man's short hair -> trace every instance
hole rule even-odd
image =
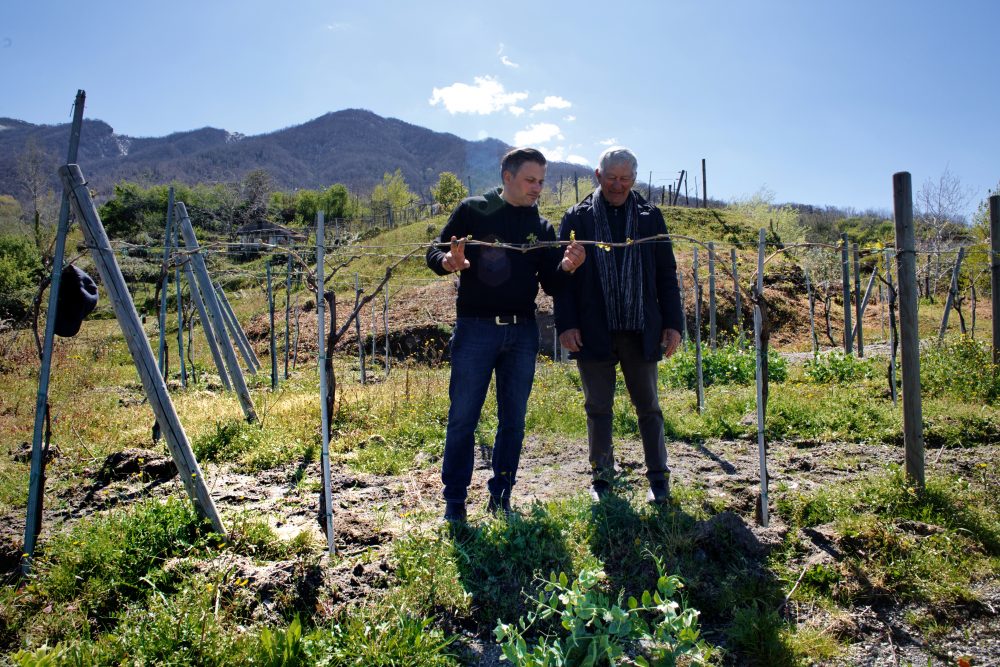
[[[528,162],[534,162],[545,168],[546,164],[546,159],[542,153],[536,149],[530,148],[515,148],[506,153],[501,160],[501,168],[500,172],[502,180],[504,171],[511,173],[515,177],[523,165]]]
[[[633,152],[627,148],[621,147],[611,147],[602,153],[599,160],[599,169],[603,174],[606,169],[623,164],[629,165],[634,177],[637,173],[637,159]]]

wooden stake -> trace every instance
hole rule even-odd
[[[766,230],[760,228],[759,237],[756,291],[758,302],[754,307],[754,335],[756,355],[757,438],[758,442],[760,481],[760,496],[758,510],[760,525],[767,527],[769,523],[768,500],[768,480],[765,435],[765,421],[766,417],[764,389],[764,362],[763,358],[766,353],[762,349],[762,312],[760,303],[763,299],[763,274],[766,243]]]
[[[113,252],[108,238],[79,167],[71,164],[60,167],[59,172],[65,189],[69,190],[73,209],[81,223],[86,240],[115,313],[144,388],[148,400],[162,429],[169,449],[187,493],[200,514],[210,520],[216,532],[225,535],[225,529],[207,487],[202,473],[167,391],[163,378],[157,369],[156,362]]]
[[[939,332],[939,342],[942,342],[947,329],[950,311],[958,295],[958,286],[960,271],[964,256],[964,247],[960,247],[953,271],[951,283]]]
[[[695,296],[695,349],[696,371],[696,387],[697,409],[699,415],[703,413],[705,403],[704,394],[703,365],[702,358],[701,335],[701,321],[700,317],[701,303],[701,291],[698,273],[699,268],[698,259],[698,248],[695,247],[693,253],[693,284]]]
[[[325,327],[324,268],[325,246],[324,213],[320,210],[317,214],[317,256],[316,263],[318,351],[318,359],[320,382],[321,422],[322,444],[321,448],[322,490],[324,503],[323,518],[328,545],[328,553],[332,556],[336,554],[332,509],[331,472],[329,442],[329,429],[330,417],[328,405],[328,387],[326,365],[327,359]]]

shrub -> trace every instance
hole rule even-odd
[[[703,350],[702,363],[702,370],[704,386],[719,384],[749,385],[755,383],[756,371],[756,357],[753,349],[741,347],[738,343],[734,342],[713,351]],[[680,350],[663,364],[663,375],[667,387],[694,389],[697,383],[695,351],[691,348]],[[768,375],[771,382],[783,382],[787,377],[787,363],[776,351],[768,349]]]
[[[818,356],[805,362],[805,375],[814,382],[827,384],[851,382],[864,379],[873,379],[879,376],[881,372],[874,359],[861,359],[836,351],[827,354]]]
[[[971,400],[994,402],[1000,397],[1000,371],[993,362],[990,345],[963,336],[955,342],[929,347],[921,357],[921,381],[924,391],[931,393],[946,393]]]
[[[18,323],[26,320],[31,311],[31,306],[37,285],[42,275],[43,266],[40,255],[36,247],[27,237],[8,235],[1,235],[0,240],[0,319],[8,319]]]

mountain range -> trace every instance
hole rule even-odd
[[[511,147],[494,138],[471,142],[449,133],[437,132],[392,118],[385,118],[366,110],[350,109],[325,114],[303,124],[260,135],[249,136],[209,127],[152,138],[141,138],[118,134],[106,121],[87,119],[83,124],[77,162],[100,201],[110,197],[115,183],[126,180],[149,186],[177,181],[190,184],[238,181],[251,170],[264,169],[270,174],[277,189],[322,188],[341,182],[357,193],[369,190],[387,173],[400,169],[411,190],[427,197],[442,171],[452,171],[477,193],[499,184],[498,160]],[[17,176],[17,162],[31,144],[40,148],[53,175],[51,186],[59,191],[55,170],[66,157],[70,125],[39,125],[21,120],[0,117],[0,194],[23,195]],[[549,165],[548,180],[591,173],[589,167],[555,162]]]

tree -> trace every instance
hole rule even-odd
[[[440,174],[437,185],[432,187],[431,191],[434,199],[441,207],[443,212],[450,212],[465,198],[469,196],[468,190],[462,182],[454,173],[446,171]]]
[[[937,180],[928,179],[921,187],[916,196],[916,206],[915,227],[918,249],[931,253],[924,268],[925,290],[933,294],[939,282],[943,279],[950,269],[942,259],[941,252],[952,249],[968,238],[968,230],[964,213],[971,199],[971,193],[962,184],[959,178],[946,168]],[[934,257],[936,261],[931,261],[930,257]]]
[[[374,215],[382,215],[389,216],[394,215],[418,198],[410,190],[402,175],[401,170],[397,169],[393,174],[384,173],[382,183],[376,185],[372,195],[372,211]]]
[[[27,212],[31,217],[35,243],[40,252],[44,252],[51,235],[45,228],[52,228],[55,221],[55,197],[50,187],[50,179],[55,170],[55,161],[53,157],[40,148],[33,138],[27,141],[24,149],[17,159],[16,166],[17,180],[26,194],[29,206]]]
[[[734,210],[754,228],[766,228],[777,244],[788,245],[805,241],[805,228],[799,223],[799,215],[790,205],[774,206],[775,192],[763,187],[748,198],[731,202],[729,208]]]

